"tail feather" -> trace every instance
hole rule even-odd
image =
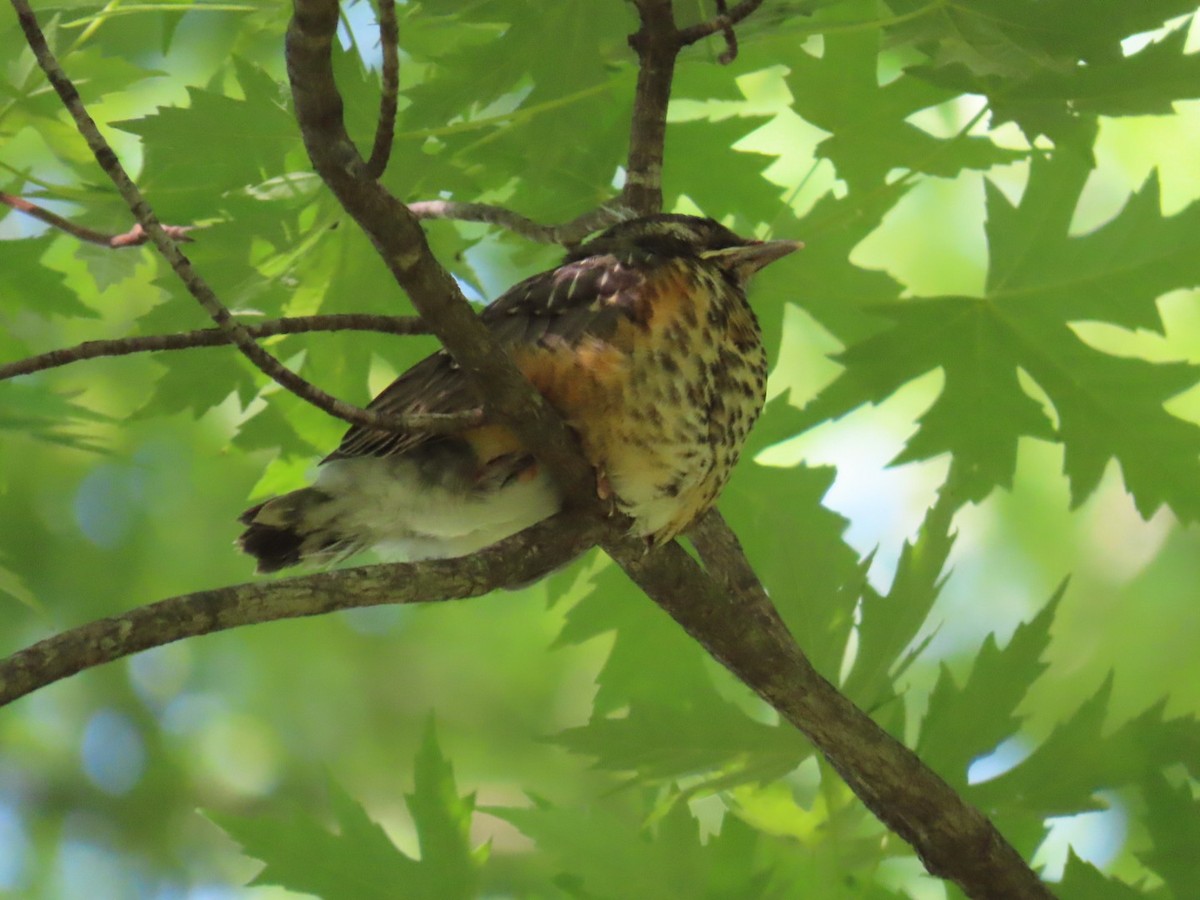
[[[311,487],[271,499],[246,510],[238,519],[248,527],[237,539],[238,548],[256,559],[258,573],[274,572],[310,559],[335,559],[355,550],[354,542],[330,527],[330,516],[321,514],[321,508],[332,499],[323,492]]]

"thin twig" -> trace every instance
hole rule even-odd
[[[406,431],[407,423],[402,419],[381,415],[356,407],[330,395],[288,369],[258,345],[220,301],[207,283],[193,268],[174,240],[168,235],[88,113],[74,85],[64,72],[50,49],[27,0],[11,0],[30,48],[101,167],[110,178],[140,224],[182,282],[220,328],[229,334],[233,343],[258,369],[282,386],[313,405],[336,417],[353,424],[383,431]]]
[[[618,200],[609,201],[574,219],[558,225],[541,225],[511,210],[490,204],[441,200],[408,203],[409,210],[419,219],[446,219],[486,223],[500,226],[532,241],[570,246],[577,244],[591,233],[630,217],[633,213]]]
[[[144,244],[150,239],[140,223],[135,223],[129,231],[119,234],[111,234],[98,231],[74,223],[23,198],[0,191],[0,202],[13,209],[28,215],[78,239],[85,242],[116,249]],[[184,226],[164,225],[163,230],[176,241],[189,242],[195,240],[186,234],[195,226]]]
[[[727,65],[736,59],[738,52],[738,45],[736,32],[729,17],[726,0],[716,0],[720,29],[726,41],[726,48],[718,57],[718,62],[723,65]]]
[[[107,340],[95,340],[29,357],[0,366],[0,381],[94,358],[227,345],[233,341],[230,335],[221,329],[210,328],[179,333],[129,337]],[[418,317],[394,317],[353,314],[340,314],[284,318],[243,325],[249,335],[257,340],[284,334],[344,331],[366,331],[402,335],[428,334],[428,326]]]
[[[677,38],[681,46],[688,46],[718,32],[724,33],[730,42],[729,51],[736,57],[736,38],[730,39],[733,27],[757,10],[762,4],[763,0],[744,0],[727,12],[724,8],[724,0],[718,2],[718,15],[713,19],[677,30]],[[729,60],[721,59],[722,62],[732,61],[732,56]]]
[[[0,661],[0,707],[42,687],[86,669],[185,638],[280,619],[319,615],[337,610],[387,604],[434,602],[477,596],[499,588],[526,584],[565,564],[595,544],[608,523],[597,517],[583,518],[576,514],[555,516],[470,557],[408,564],[376,565],[281,580],[249,583],[171,598],[57,634]]]
[[[378,0],[378,16],[383,63],[381,75],[381,92],[379,117],[371,155],[366,165],[367,176],[374,179],[380,178],[386,170],[390,157],[394,135],[399,83],[399,60],[398,45],[399,39],[394,0]]]

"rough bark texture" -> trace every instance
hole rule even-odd
[[[82,671],[148,649],[190,637],[280,619],[319,615],[339,610],[376,605],[443,601],[478,596],[498,588],[523,586],[562,566],[593,545],[608,523],[574,514],[556,516],[471,557],[400,565],[376,565],[279,580],[248,583],[171,598],[57,634],[0,661],[0,708],[37,689]]]

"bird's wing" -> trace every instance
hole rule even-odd
[[[645,321],[649,314],[640,288],[647,279],[646,269],[622,264],[615,256],[589,256],[528,278],[501,295],[481,313],[481,318],[505,348],[576,345],[586,336],[604,339],[612,334],[621,320]],[[481,399],[458,365],[443,349],[419,362],[396,379],[371,402],[367,409],[386,415],[443,414],[467,411],[481,406]],[[423,431],[388,432],[355,426],[348,431],[339,446],[325,461],[356,456],[384,456],[407,452],[435,436]]]

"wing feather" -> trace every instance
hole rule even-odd
[[[645,271],[624,264],[613,255],[585,257],[519,282],[483,310],[480,317],[505,348],[549,343],[575,345],[586,336],[608,338],[623,318],[643,323],[649,312],[639,306],[639,287],[646,281]],[[413,365],[375,398],[367,409],[389,415],[452,413],[480,407],[482,401],[472,384],[444,349]],[[435,436],[425,431],[387,432],[354,426],[347,432],[338,448],[323,461],[356,456],[385,456],[407,452]]]

